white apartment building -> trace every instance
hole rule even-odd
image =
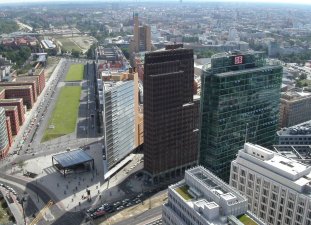
[[[251,214],[247,212],[247,198],[238,193],[235,189],[231,187],[212,173],[201,166],[186,170],[184,179],[168,188],[168,203],[163,205],[162,220],[164,225],[223,225],[227,224],[244,225],[237,217],[241,216],[244,217],[251,221],[261,225],[264,224]]]
[[[260,219],[271,225],[311,225],[311,166],[306,165],[291,159],[285,157],[272,151],[257,145],[246,143],[243,149],[239,151],[236,159],[231,164],[230,185],[238,190],[242,194],[246,196],[248,200],[248,209]]]

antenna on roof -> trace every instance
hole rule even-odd
[[[246,123],[245,134],[245,143],[247,143],[248,131],[248,123]]]

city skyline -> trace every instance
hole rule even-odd
[[[196,2],[206,2],[217,3],[215,2],[223,3],[227,3],[225,2],[232,3],[251,3],[249,4],[256,3],[263,3],[272,4],[276,3],[278,4],[305,5],[311,5],[311,2],[308,0],[298,0],[294,2],[290,0],[239,0],[186,0],[188,1],[183,1],[183,3]],[[12,4],[19,3],[17,4],[23,3],[27,4],[28,3],[53,3],[57,2],[64,3],[74,3],[72,2],[86,3],[82,0],[53,0],[55,1],[47,0],[12,0],[14,1],[6,0],[0,0],[0,4]],[[164,2],[163,0],[157,1],[150,0],[144,1],[139,1],[119,0],[96,0],[91,2],[101,2],[105,3],[116,2],[120,3],[125,2]],[[169,1],[169,3],[174,2],[176,2],[172,0],[173,1]]]

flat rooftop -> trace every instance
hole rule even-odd
[[[93,158],[87,154],[84,150],[80,149],[76,149],[78,150],[72,150],[68,152],[61,153],[56,155],[54,155],[51,157],[61,165],[61,167],[66,168],[80,164],[94,160],[93,159]]]
[[[288,128],[283,128],[277,132],[277,135],[280,136],[289,136],[296,135],[311,136],[311,120]]]
[[[308,165],[287,157],[281,154],[279,154],[261,146],[252,144],[250,143],[246,143],[243,149],[238,152],[238,156],[235,161],[242,165],[252,168],[254,165],[259,166],[262,170],[256,171],[265,175],[265,176],[269,176],[270,179],[274,179],[283,184],[284,185],[289,186],[298,191],[302,193],[305,189],[302,187],[306,185],[310,187],[311,181],[311,166]],[[244,163],[246,159],[248,163]],[[311,186],[310,189],[311,192]]]
[[[232,209],[236,207],[247,210],[247,199],[239,193],[232,187],[227,184],[216,176],[204,168],[200,166],[190,169],[185,172],[185,179],[176,184],[169,187],[169,189],[174,191],[187,205],[195,210],[206,222],[206,224],[210,224],[211,220],[215,224],[227,224],[220,220],[225,216],[229,216],[230,213],[227,215],[225,211],[221,210],[221,208],[225,209],[232,207]],[[210,214],[209,210],[219,208],[218,216],[213,219],[210,219],[205,215]],[[197,208],[201,208],[203,211],[207,210],[204,214]]]
[[[17,106],[0,106],[6,110],[10,111],[15,110],[17,110]]]
[[[32,89],[32,86],[30,85],[23,85],[19,86],[2,86],[5,90],[12,89],[17,89],[15,90],[22,89]]]
[[[14,102],[18,103],[22,101],[22,98],[14,98],[10,99],[0,99],[0,103],[7,103]]]

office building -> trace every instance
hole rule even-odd
[[[1,88],[5,89],[5,98],[7,99],[11,99],[11,98],[15,99],[17,98],[21,98],[23,99],[23,103],[27,106],[27,109],[31,109],[34,103],[34,97],[31,85],[25,85],[23,86],[4,86]]]
[[[105,153],[107,165],[109,170],[128,155],[135,149],[134,124],[134,84],[133,80],[125,80],[123,81],[105,81],[103,84],[103,112],[105,148]]]
[[[309,166],[283,156],[258,145],[246,143],[243,149],[239,150],[237,157],[231,164],[230,185],[238,190],[242,194],[246,196],[248,200],[248,209],[259,218],[269,225],[302,225],[311,224],[311,166]]]
[[[142,145],[144,141],[144,137],[143,118],[143,101],[142,103],[143,97],[143,86],[141,81],[140,81],[138,73],[135,72],[134,75],[134,101],[135,125],[135,146],[137,146],[137,147]]]
[[[212,56],[210,64],[206,64],[203,69],[204,70],[201,82],[202,89],[201,98],[201,113],[202,113],[199,163],[223,179],[228,181],[230,170],[230,163],[235,157],[239,149],[241,149],[246,140],[266,146],[272,146],[275,141],[279,118],[279,113],[280,93],[282,74],[282,67],[278,65],[267,65],[263,53],[250,51],[242,53],[238,52],[227,53],[223,53]]]
[[[305,92],[298,92],[294,90],[292,91],[288,91],[284,93],[283,92],[281,96],[280,117],[280,128],[289,127],[302,123],[306,121],[311,120],[311,93]]]
[[[14,82],[2,82],[0,83],[0,87],[11,86],[24,86],[31,85],[32,89],[34,103],[37,99],[37,90],[36,81],[22,81],[16,82],[16,81]]]
[[[150,27],[146,25],[140,26],[138,17],[138,13],[135,13],[134,18],[134,37],[131,43],[131,48],[132,52],[151,51],[151,31]]]
[[[280,145],[311,145],[311,120],[288,128],[282,128],[281,130],[277,131],[278,143]]]
[[[145,54],[144,77],[143,91],[144,97],[144,170],[153,177],[155,182],[168,178],[169,179],[177,176],[181,176],[186,169],[197,164],[198,148],[198,137],[199,97],[193,95],[194,72],[193,50],[181,48],[183,45],[175,45],[171,46],[167,46],[165,50],[147,53]]]
[[[5,112],[4,108],[0,107],[0,158],[2,158],[6,156],[9,150],[9,141],[8,137],[7,124],[6,119]]]
[[[240,220],[248,218],[247,219],[248,224],[258,224],[263,225],[264,223],[247,211],[248,204],[247,202],[247,198],[243,196],[236,190],[224,182],[207,170],[200,166],[186,170],[184,179],[176,184],[169,186],[168,191],[168,203],[163,205],[162,218],[163,224],[168,225],[225,225],[229,224],[234,225],[239,225],[244,224]]]
[[[19,123],[18,111],[17,106],[3,106],[1,107],[5,109],[5,115],[10,118],[10,123],[12,135],[17,135],[18,132],[20,128]]]
[[[22,98],[19,98],[15,99],[0,99],[0,107],[7,106],[17,106],[19,120],[19,124],[20,126],[24,123],[25,119],[25,109],[23,104],[23,100]]]

